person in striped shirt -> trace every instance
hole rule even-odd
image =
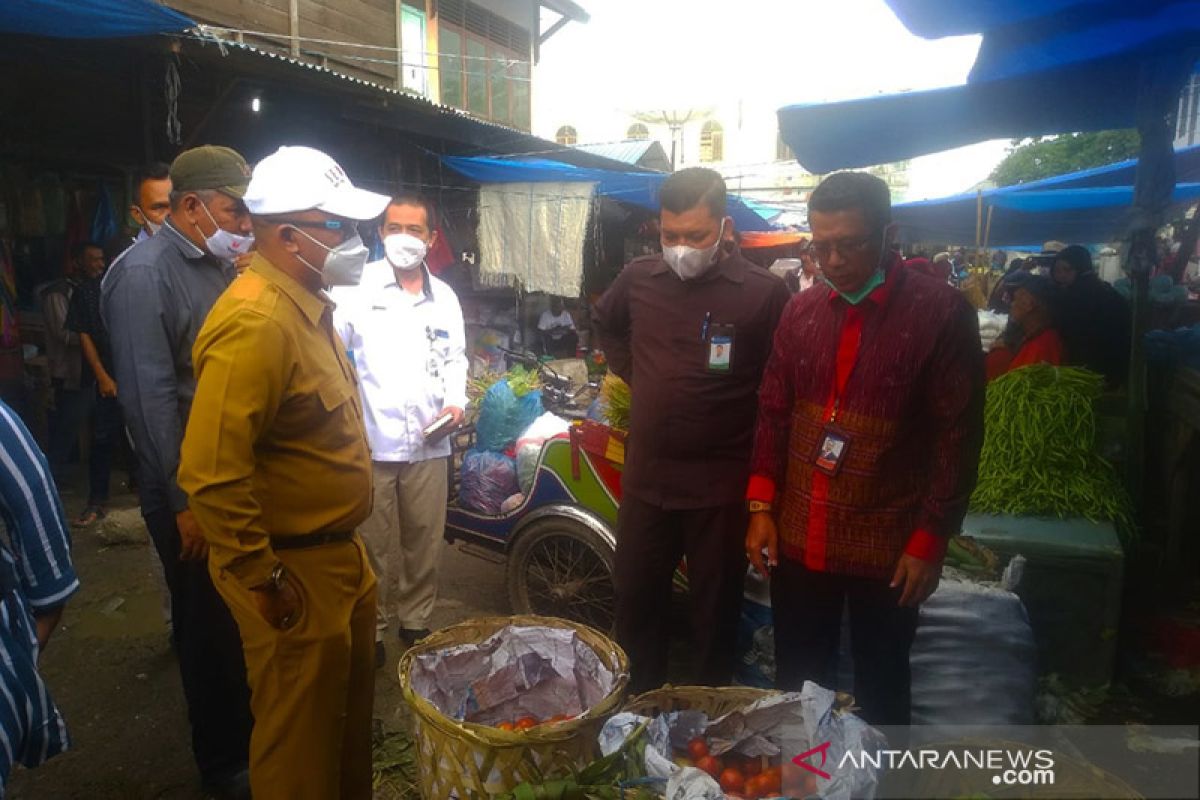
[[[0,400],[0,514],[7,536],[0,538],[0,798],[14,761],[31,768],[66,750],[69,743],[65,723],[37,670],[37,662],[61,616],[65,603],[80,587],[70,558],[70,541],[64,513],[47,461],[22,421]]]

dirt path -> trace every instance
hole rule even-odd
[[[191,757],[187,723],[176,663],[169,646],[152,559],[154,555],[131,494],[114,497],[115,515],[105,528],[74,532],[73,557],[83,587],[67,607],[63,622],[42,659],[42,672],[66,718],[73,743],[72,750],[35,770],[14,769],[7,795],[15,800],[198,800],[203,797]],[[440,594],[432,625],[436,628],[476,616],[509,613],[502,566],[475,559],[447,546],[442,564]],[[388,731],[402,728],[407,724],[396,674],[399,646],[389,641],[389,664],[377,673],[375,716]],[[78,514],[83,500],[83,483],[74,482],[62,491],[69,519]]]

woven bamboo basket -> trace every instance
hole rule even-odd
[[[666,686],[649,691],[629,700],[621,710],[647,717],[654,717],[668,712],[692,709],[702,711],[712,719],[776,693],[771,690],[748,687]]]
[[[619,709],[628,680],[628,661],[624,652],[610,639],[590,627],[561,619],[528,615],[522,616],[479,618],[437,631],[406,652],[398,665],[402,694],[414,713],[413,737],[418,749],[418,776],[424,800],[483,800],[505,792],[526,781],[537,782],[581,768],[600,756],[597,738],[604,721]],[[606,698],[579,717],[550,726],[541,726],[522,732],[507,732],[494,727],[451,719],[412,689],[410,676],[416,656],[455,646],[480,642],[509,625],[573,629],[615,676],[615,688]]]
[[[701,710],[711,718],[718,717],[766,697],[779,693],[778,691],[749,687],[674,686],[666,685],[658,689],[649,691],[630,699],[622,710],[644,716],[653,717],[663,713],[688,709]],[[836,696],[834,711],[854,711],[854,697],[840,691]]]

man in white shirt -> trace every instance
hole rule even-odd
[[[562,296],[551,296],[549,302],[549,308],[543,311],[539,319],[538,328],[541,335],[544,354],[559,358],[572,358],[576,356],[577,342],[576,326],[570,312],[565,309]]]
[[[386,258],[366,265],[361,285],[334,289],[331,294],[337,305],[333,320],[358,373],[373,467],[374,508],[361,531],[380,584],[376,641],[376,666],[384,664],[383,634],[394,619],[401,639],[408,646],[428,634],[428,623],[436,598],[438,564],[445,523],[448,486],[449,437],[423,436],[423,431],[440,418],[451,417],[453,427],[460,424],[466,404],[467,361],[463,317],[458,298],[449,286],[431,274],[423,261],[436,236],[433,211],[427,200],[409,193],[390,201],[380,227]]]

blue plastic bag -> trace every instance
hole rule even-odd
[[[479,417],[476,425],[477,445],[480,449],[498,452],[505,450],[543,413],[540,391],[533,391],[520,398],[516,397],[506,380],[501,380],[488,389],[481,403]]]
[[[464,457],[461,475],[459,498],[461,504],[466,508],[488,514],[499,514],[504,500],[519,492],[516,461],[502,453],[476,449],[468,452]]]

